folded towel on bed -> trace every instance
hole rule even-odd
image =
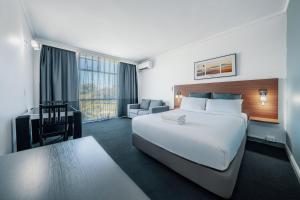
[[[186,115],[182,114],[173,113],[165,112],[167,113],[162,113],[161,116],[162,119],[165,120],[169,121],[176,122],[176,123],[181,125],[185,123],[185,121]]]

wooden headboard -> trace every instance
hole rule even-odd
[[[200,84],[180,85],[174,85],[174,104],[175,108],[180,107],[180,99],[176,99],[177,92],[179,92],[184,96],[189,96],[189,92],[207,92],[224,93],[241,94],[243,99],[242,111],[248,115],[248,117],[252,116],[266,118],[278,119],[278,79],[264,79],[260,80],[256,80],[238,81],[229,82],[207,83]],[[261,105],[260,97],[259,92],[260,89],[267,89],[267,101],[265,105]]]

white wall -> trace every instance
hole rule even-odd
[[[258,22],[242,26],[204,40],[194,42],[154,57],[154,68],[148,70],[140,71],[140,93],[142,98],[148,98],[161,99],[173,106],[173,93],[172,86],[180,84],[189,84],[213,82],[269,78],[286,78],[286,15],[282,14],[274,17],[264,19]],[[234,77],[200,80],[194,81],[194,62],[225,55],[232,53],[237,53],[237,62],[238,76]]]
[[[299,11],[300,7],[300,0],[291,0],[289,6],[287,14],[287,21],[288,19],[287,28],[287,89],[287,136],[287,144],[293,155],[293,156],[297,163],[298,167],[298,174],[300,179],[300,172],[299,168],[300,164],[300,125],[299,121],[300,115],[300,82],[299,78],[300,70],[300,59],[299,55],[300,49],[300,37],[299,39],[300,31],[300,15]]]
[[[30,44],[31,36],[30,30],[27,26],[22,8],[20,4],[19,0],[0,0],[0,70],[1,68],[0,77],[0,96],[1,94],[0,103],[0,155],[8,153],[12,151],[12,119],[16,116],[26,111],[28,107],[31,107],[33,103],[33,76],[32,53],[32,49]]]

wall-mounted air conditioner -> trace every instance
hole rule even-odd
[[[139,64],[138,65],[138,69],[140,70],[149,69],[153,68],[153,62],[149,60],[144,62],[143,62]]]

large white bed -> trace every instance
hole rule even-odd
[[[169,111],[167,112],[186,115],[186,123],[182,125],[164,120],[161,119],[160,113],[141,116],[134,118],[132,122],[132,128],[134,133],[148,141],[168,151],[193,162],[218,170],[222,171],[227,169],[237,153],[245,136],[247,125],[247,115],[243,113],[239,114],[223,113],[210,112],[206,111],[199,112],[187,111],[179,109]]]
[[[225,198],[231,198],[236,184],[245,149],[247,138],[247,115],[266,116],[274,118],[278,118],[278,104],[277,100],[278,90],[278,80],[274,79],[268,80],[259,80],[193,84],[187,85],[174,85],[174,107],[179,109],[172,110],[167,112],[136,117],[132,121],[132,144],[141,151],[152,157],[176,172],[211,192]],[[271,109],[260,109],[260,102],[255,100],[255,93],[259,99],[258,91],[262,88],[268,88],[272,94],[268,102]]]
[[[133,145],[172,169],[182,175],[210,191],[224,198],[230,198],[233,192],[242,160],[246,141],[247,115],[240,112],[230,112],[235,110],[225,106],[226,102],[222,101],[220,105],[225,112],[218,112],[212,111],[220,108],[215,103],[212,110],[208,99],[206,107],[206,110],[193,109],[189,108],[172,110],[164,113],[153,114],[137,117],[132,120],[132,128],[133,132],[132,137]],[[185,116],[185,124],[181,121],[165,120],[165,116],[181,116],[180,119]],[[241,109],[241,103],[237,103],[232,101],[238,108]],[[196,103],[200,103],[200,100],[190,99]]]

